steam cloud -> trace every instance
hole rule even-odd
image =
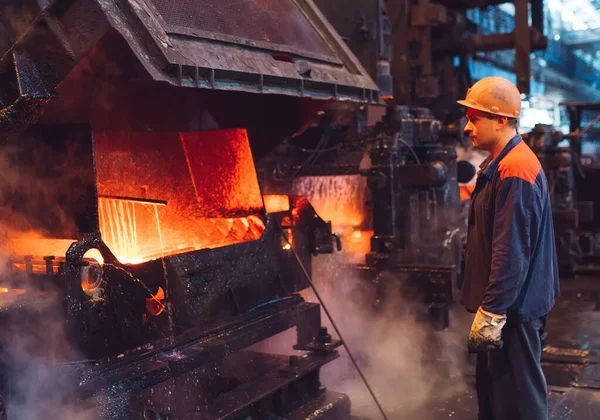
[[[468,371],[468,357],[464,346],[471,319],[470,315],[458,308],[452,313],[450,329],[442,332],[434,332],[425,321],[426,307],[422,303],[406,300],[399,291],[387,290],[385,304],[376,312],[372,311],[373,296],[367,292],[364,279],[360,279],[346,262],[346,256],[342,253],[329,256],[321,256],[313,260],[314,279],[317,289],[366,377],[390,419],[418,418],[424,420],[440,418],[443,402],[452,397],[465,393],[468,384],[463,372]],[[343,348],[340,359],[325,366],[322,370],[321,378],[324,385],[333,390],[348,394],[352,403],[352,415],[375,419],[380,418],[378,410]],[[328,326],[331,334],[336,335],[323,313],[323,324]],[[394,275],[388,272],[379,280],[385,282],[385,277]],[[309,292],[307,298],[315,302],[315,297]],[[441,403],[436,412],[435,402]]]
[[[72,419],[77,420],[91,420],[97,418],[94,408],[72,399],[78,383],[77,378],[69,376],[64,364],[69,360],[79,359],[77,351],[70,344],[65,331],[65,324],[61,308],[60,294],[53,292],[46,292],[42,295],[28,298],[28,307],[23,311],[14,314],[8,322],[4,322],[2,335],[4,372],[8,372],[6,379],[10,386],[5,399],[8,420]],[[28,294],[36,294],[29,290]]]
[[[73,399],[78,383],[78,378],[68,376],[66,365],[82,358],[67,336],[62,297],[63,293],[55,288],[47,278],[29,276],[22,270],[18,273],[13,273],[13,263],[24,265],[24,254],[13,255],[11,240],[42,238],[48,237],[42,222],[53,221],[50,227],[58,230],[73,231],[74,224],[58,205],[60,194],[70,194],[71,180],[78,178],[78,172],[61,169],[63,175],[54,183],[44,179],[44,174],[36,172],[41,167],[40,162],[48,162],[52,160],[51,150],[40,148],[34,150],[26,164],[19,163],[23,156],[20,149],[5,143],[0,150],[0,169],[2,176],[0,183],[0,392],[3,397],[8,420],[35,420],[48,419],[91,420],[97,418],[94,408]],[[44,291],[39,291],[42,281]],[[26,248],[27,254],[34,251]]]

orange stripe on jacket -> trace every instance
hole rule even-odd
[[[470,184],[472,185],[461,185],[459,190],[460,192],[460,199],[461,201],[468,200],[470,199],[474,190],[475,186],[475,184]]]
[[[510,177],[517,177],[526,181],[533,185],[541,169],[541,165],[537,157],[525,142],[521,141],[500,161],[498,168],[500,175],[500,179],[504,179]]]

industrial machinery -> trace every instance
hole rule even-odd
[[[0,418],[76,418],[64,409],[89,408],[93,419],[228,418],[278,418],[349,419],[349,397],[322,388],[318,369],[338,356],[336,342],[321,325],[320,305],[307,302],[297,293],[308,287],[312,255],[334,251],[335,237],[307,200],[296,196],[263,196],[253,162],[307,124],[327,102],[342,100],[367,104],[378,102],[378,88],[310,0],[235,1],[90,0],[1,3],[0,10],[0,120],[2,176],[0,306]],[[250,347],[291,328],[296,328],[296,349],[305,353],[289,357],[263,353]]]
[[[571,274],[575,272],[578,264],[581,260],[581,251],[579,241],[579,226],[581,215],[585,216],[588,212],[581,213],[579,209],[589,204],[577,202],[575,184],[576,174],[583,178],[583,171],[580,160],[580,156],[573,146],[579,144],[581,135],[576,131],[566,134],[554,129],[552,125],[537,124],[531,132],[523,134],[523,138],[536,154],[541,163],[548,180],[548,184],[553,208],[553,215],[559,271],[564,274]],[[565,140],[569,140],[571,145],[566,147],[559,146]]]
[[[470,166],[468,162],[457,163],[456,145],[469,145],[462,131],[464,110],[456,104],[472,83],[467,64],[470,53],[503,49],[516,49],[517,84],[522,93],[528,93],[530,78],[529,55],[532,50],[545,48],[547,40],[543,35],[542,1],[515,0],[515,28],[513,33],[482,35],[466,17],[465,10],[501,2],[441,1],[370,1],[316,0],[318,5],[379,85],[387,107],[336,104],[325,110],[319,123],[288,140],[260,163],[262,184],[270,191],[281,193],[300,191],[313,199],[313,203],[321,212],[321,203],[309,194],[327,184],[340,187],[326,178],[343,176],[351,187],[347,193],[368,202],[367,208],[356,202],[350,207],[367,212],[363,217],[349,217],[338,212],[339,219],[331,217],[334,223],[345,220],[354,226],[341,237],[345,247],[351,246],[355,237],[369,236],[365,257],[358,268],[376,289],[376,302],[383,300],[390,290],[406,289],[413,299],[419,299],[428,305],[430,318],[439,329],[448,326],[448,310],[453,301],[453,291],[460,282],[463,237],[466,231],[460,203],[459,183],[458,172],[474,175],[474,170],[458,171],[460,165]],[[320,176],[321,183],[303,180]],[[363,185],[364,192],[357,194],[356,185]],[[349,175],[364,177],[364,184]],[[340,208],[342,200],[337,202],[328,204]],[[380,276],[389,270],[393,276]]]
[[[541,162],[549,181],[549,185],[553,206],[553,212],[559,267],[562,273],[566,275],[597,270],[599,263],[598,232],[599,215],[597,210],[599,205],[596,185],[598,178],[596,165],[592,159],[586,159],[582,154],[582,144],[597,120],[600,107],[597,103],[563,103],[570,120],[570,133],[563,133],[550,125],[537,124],[530,133],[525,133],[523,137],[536,153]],[[593,118],[582,125],[582,116],[591,111]],[[566,146],[563,140],[569,141]]]
[[[363,258],[356,267],[366,280],[376,287],[376,300],[380,302],[391,288],[402,288],[409,283],[417,293],[416,299],[423,299],[429,306],[432,319],[437,327],[443,328],[448,325],[448,309],[452,302],[452,291],[460,265],[462,219],[460,209],[455,142],[457,134],[441,124],[427,108],[398,107],[388,108],[388,115],[372,130],[365,130],[364,134],[348,137],[347,127],[328,126],[321,135],[319,144],[299,147],[302,141],[310,141],[312,134],[308,132],[295,138],[295,144],[285,143],[261,163],[261,182],[269,192],[280,193],[292,191],[314,197],[314,193],[330,182],[330,188],[320,195],[339,197],[339,193],[351,195],[337,202],[335,198],[324,204],[322,199],[316,198],[316,202],[336,225],[345,248],[362,254]],[[364,235],[369,237],[367,247],[355,247],[353,242]],[[348,112],[347,108],[337,109],[327,110],[325,115]],[[387,271],[394,273],[381,281],[380,273]],[[334,178],[341,182],[331,183]]]
[[[600,102],[581,102],[579,103],[565,103],[561,104],[567,111],[570,123],[570,131],[578,134],[578,141],[572,144],[575,156],[581,157],[581,172],[575,172],[575,187],[579,217],[579,240],[581,255],[577,270],[579,272],[590,271],[597,272],[600,266],[600,197],[597,186],[600,179],[600,173],[597,156],[585,156],[582,152],[582,143],[590,138],[594,140],[597,135],[597,124],[600,119]]]

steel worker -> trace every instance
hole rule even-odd
[[[479,408],[479,420],[548,420],[547,386],[540,364],[542,347],[541,339],[546,323],[546,317],[559,293],[559,282],[550,197],[546,177],[536,156],[522,139],[517,130],[521,107],[520,91],[510,82],[500,77],[487,77],[474,84],[468,91],[465,99],[457,102],[467,108],[468,122],[464,130],[469,136],[474,147],[489,152],[490,156],[481,164],[470,205],[464,282],[461,303],[470,311],[476,313],[468,338],[468,351],[477,353],[476,379]]]

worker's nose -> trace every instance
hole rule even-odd
[[[467,132],[468,133],[472,131],[473,127],[472,128],[472,124],[469,120],[464,128],[464,132]]]

